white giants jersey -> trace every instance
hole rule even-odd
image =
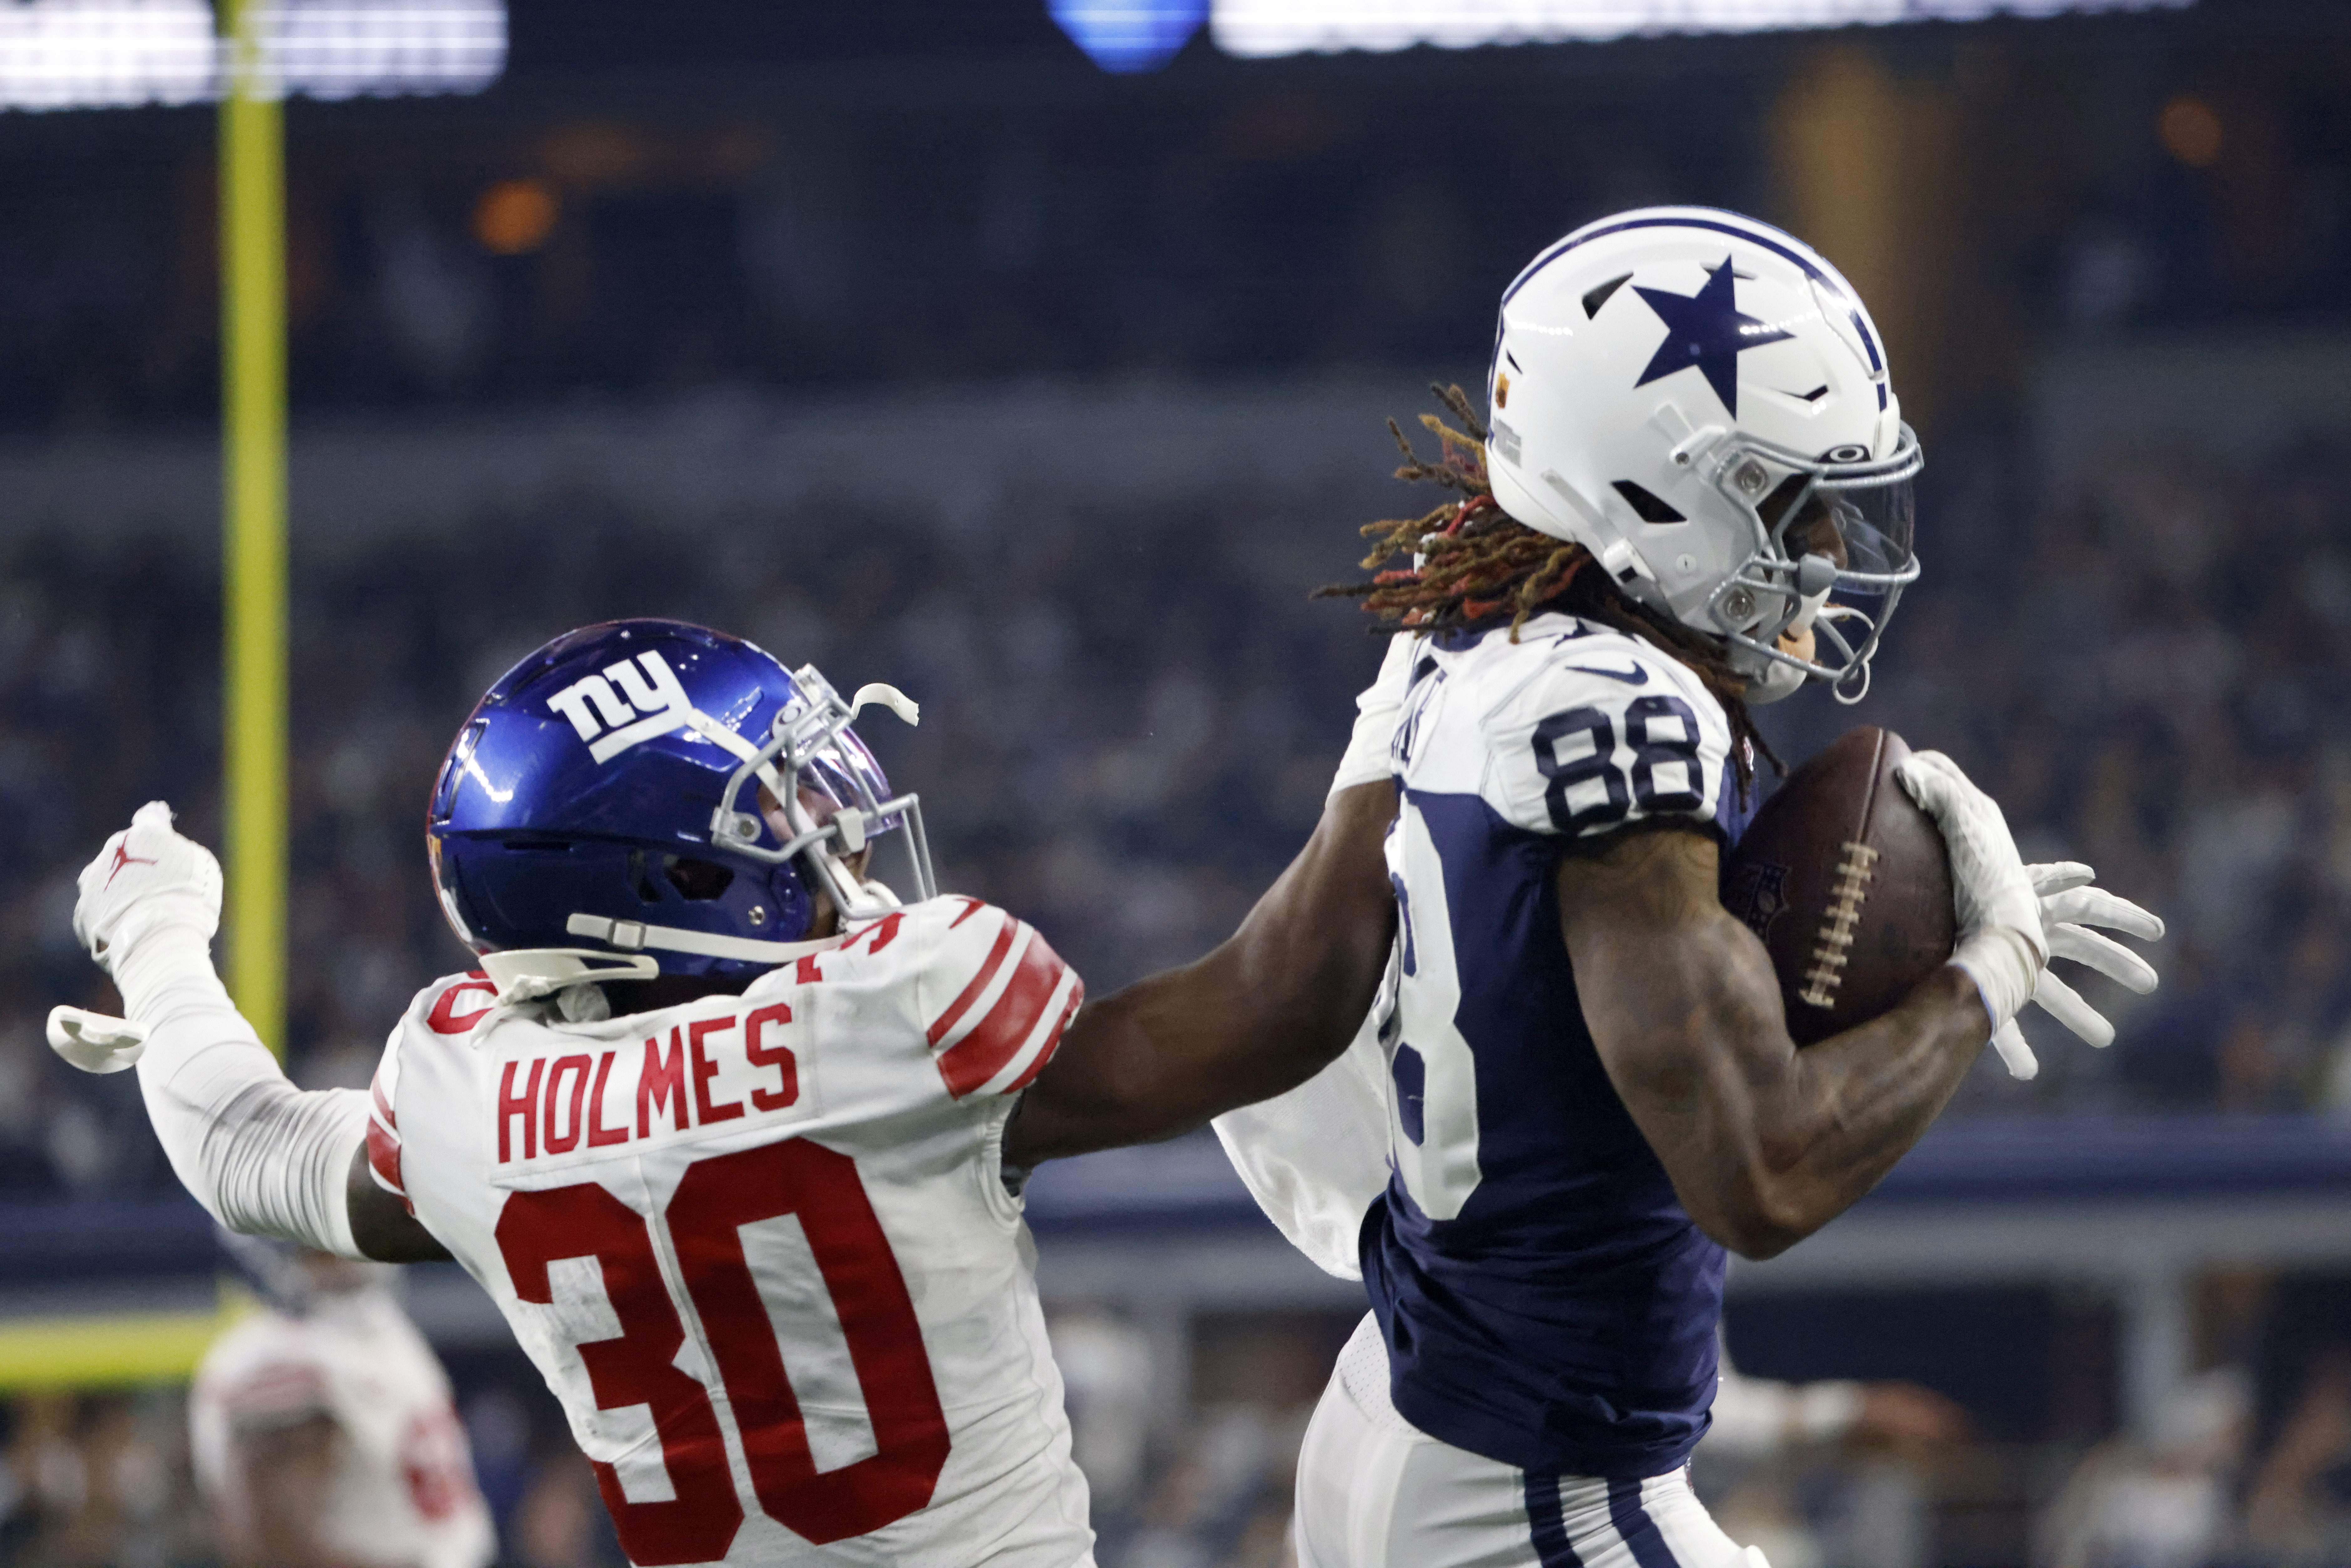
[[[813,944],[743,990],[659,1011],[565,1024],[542,1003],[498,1008],[480,977],[452,977],[420,993],[392,1037],[375,1083],[371,1166],[491,1294],[565,1408],[632,1563],[893,1565],[903,1568],[1067,1568],[1092,1563],[1087,1503],[1034,1286],[1031,1249],[1019,1204],[1001,1185],[1001,1137],[1014,1095],[1046,1063],[1083,988],[1035,931],[999,910],[968,898],[941,896]]]
[[[200,1490],[239,1533],[249,1529],[253,1504],[238,1450],[244,1437],[325,1416],[338,1427],[332,1480],[319,1511],[320,1542],[338,1561],[376,1568],[483,1568],[494,1556],[496,1542],[491,1519],[475,1485],[468,1446],[453,1407],[446,1376],[429,1347],[387,1293],[371,1290],[322,1298],[314,1310],[299,1317],[269,1311],[246,1319],[213,1343],[196,1374],[190,1404],[192,1458]]]

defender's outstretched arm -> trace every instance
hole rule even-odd
[[[1393,937],[1395,915],[1382,842],[1395,809],[1394,786],[1382,780],[1333,793],[1310,841],[1230,938],[1193,965],[1151,977],[1080,1011],[1053,1060],[1028,1091],[1006,1134],[1006,1160],[1016,1166],[1176,1135],[1228,1110],[1280,1093],[1311,1077],[1343,1051],[1373,1003]]]
[[[211,852],[175,831],[168,806],[151,801],[81,873],[74,931],[122,991],[128,1022],[79,1016],[52,1020],[53,1042],[76,1064],[99,1072],[134,1061],[152,1122],[180,1180],[218,1221],[235,1231],[284,1237],[337,1255],[394,1261],[446,1256],[392,1196],[372,1186],[365,1167],[366,1096],[350,1091],[303,1092],[292,1084],[228,997],[212,967],[209,946],[220,912],[221,873]],[[354,1175],[368,1189],[354,1193]]]

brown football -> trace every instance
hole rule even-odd
[[[1873,726],[1851,730],[1796,769],[1764,804],[1724,865],[1721,895],[1726,908],[1747,923],[1764,942],[1780,980],[1791,1035],[1804,1046],[1873,1019],[1890,1009],[1949,958],[1954,941],[1954,911],[1948,856],[1939,831],[1894,777],[1894,768],[1910,751],[1899,736]]]

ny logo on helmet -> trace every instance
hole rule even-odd
[[[635,745],[666,734],[687,723],[694,707],[679,679],[658,651],[648,650],[608,666],[601,674],[590,674],[549,697],[548,708],[569,720],[581,740],[589,742],[592,758],[600,764]]]

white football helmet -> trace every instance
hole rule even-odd
[[[1857,702],[1867,687],[1870,660],[1904,586],[1915,579],[1912,485],[1923,456],[1891,390],[1884,346],[1864,304],[1834,268],[1798,239],[1754,219],[1714,208],[1665,207],[1632,211],[1586,225],[1548,248],[1521,272],[1503,296],[1489,383],[1489,473],[1496,500],[1516,521],[1588,549],[1624,592],[1699,632],[1726,638],[1753,701],[1776,701],[1812,678],[1828,681],[1842,701]],[[1802,659],[1779,646],[1781,637],[1814,631],[1816,657]],[[1871,611],[1830,597],[1880,600]]]

